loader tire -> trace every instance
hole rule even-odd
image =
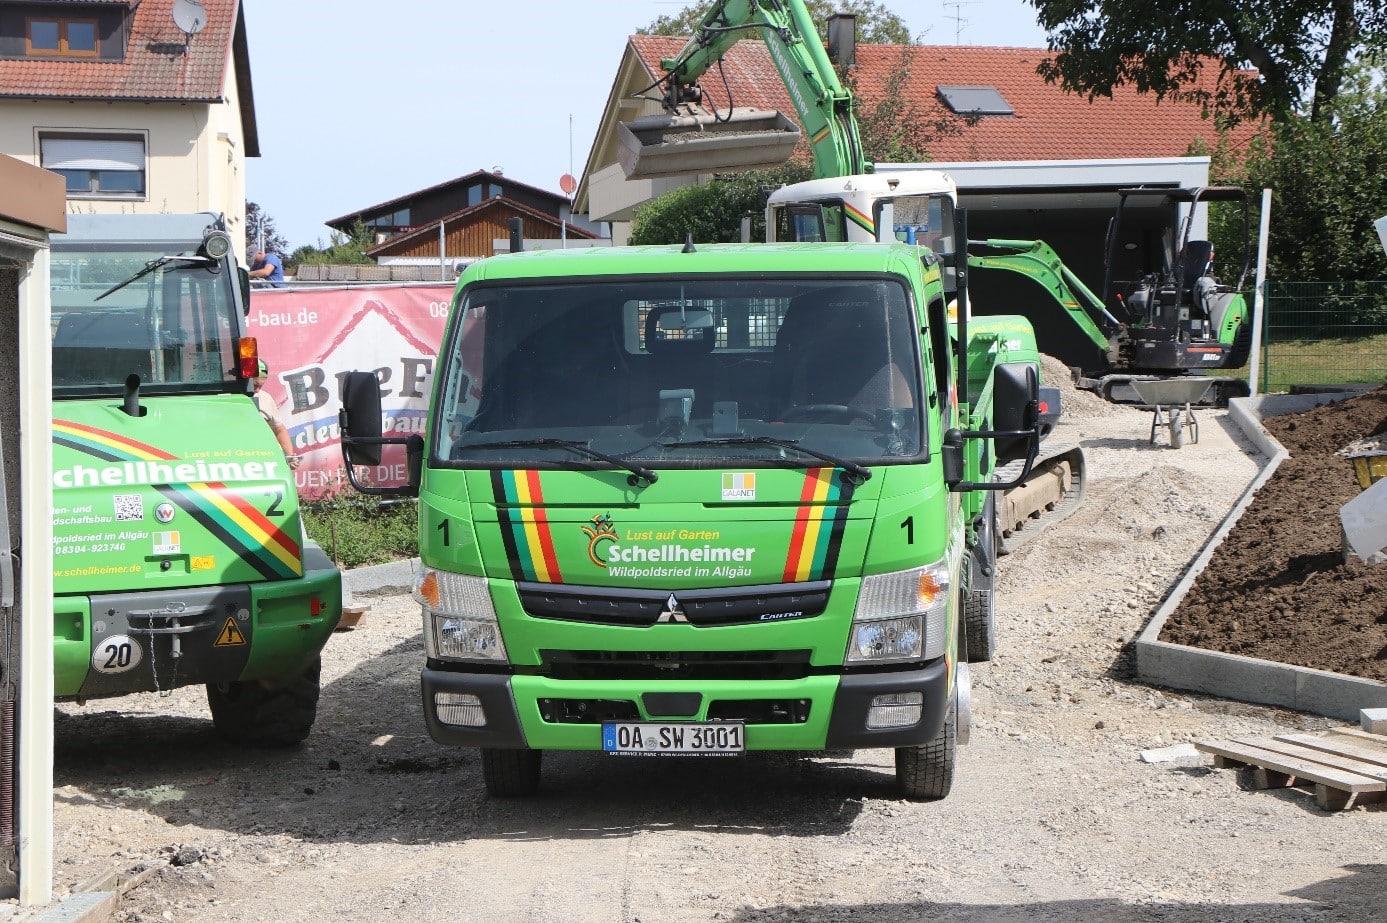
[[[233,744],[262,748],[288,747],[301,742],[308,736],[315,721],[320,692],[321,657],[316,657],[305,671],[284,684],[268,685],[259,681],[240,681],[207,685],[207,696],[215,729],[222,738]]]
[[[514,749],[482,748],[481,753],[484,784],[489,795],[500,797],[525,797],[535,794],[538,789],[541,773],[542,751],[531,749]]]
[[[927,744],[919,746],[899,747],[894,750],[897,782],[902,795],[909,800],[936,800],[944,798],[951,790],[956,761],[957,709],[951,705],[943,727],[937,736]]]

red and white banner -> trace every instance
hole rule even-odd
[[[340,375],[350,371],[374,371],[381,380],[383,423],[387,435],[423,434],[436,359],[445,329],[453,285],[403,286],[380,285],[318,290],[257,289],[252,292],[247,333],[257,339],[259,354],[270,369],[264,390],[276,401],[301,461],[295,477],[301,497],[307,501],[329,496],[346,486],[339,431]],[[403,484],[406,478],[403,452],[386,449],[380,468],[357,471],[376,485]]]

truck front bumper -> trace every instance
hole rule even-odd
[[[943,726],[951,694],[947,664],[942,658],[918,668],[882,673],[813,676],[795,680],[737,681],[672,681],[657,683],[634,680],[589,681],[555,680],[542,677],[462,672],[427,666],[421,676],[422,707],[431,738],[441,744],[473,747],[572,750],[601,750],[602,712],[625,709],[626,715],[608,720],[655,721],[724,721],[740,707],[750,714],[773,711],[782,717],[774,721],[745,720],[747,750],[814,750],[857,748],[888,748],[923,745],[936,737]],[[868,728],[868,714],[877,696],[918,692],[924,698],[918,719],[906,726]],[[441,694],[457,703],[461,697],[475,697],[473,724],[446,723],[440,717],[437,697]],[[651,710],[655,703],[684,702],[679,714]],[[557,710],[567,710],[564,720],[554,720]],[[586,710],[595,716],[587,720],[575,716]]]

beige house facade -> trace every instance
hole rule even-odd
[[[64,176],[68,214],[175,213],[208,212],[223,214],[234,240],[244,236],[246,203],[245,158],[259,155],[244,18],[239,0],[206,0],[181,7],[203,9],[205,21],[195,25],[176,15],[180,0],[147,0],[125,3],[72,3],[0,2],[0,153]]]

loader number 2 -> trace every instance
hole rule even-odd
[[[117,634],[109,637],[102,641],[93,652],[92,667],[97,673],[110,674],[125,672],[139,665],[143,658],[143,651],[138,642],[123,634]]]
[[[914,545],[914,530],[913,515],[905,519],[901,524],[901,528],[905,530],[907,544]]]

